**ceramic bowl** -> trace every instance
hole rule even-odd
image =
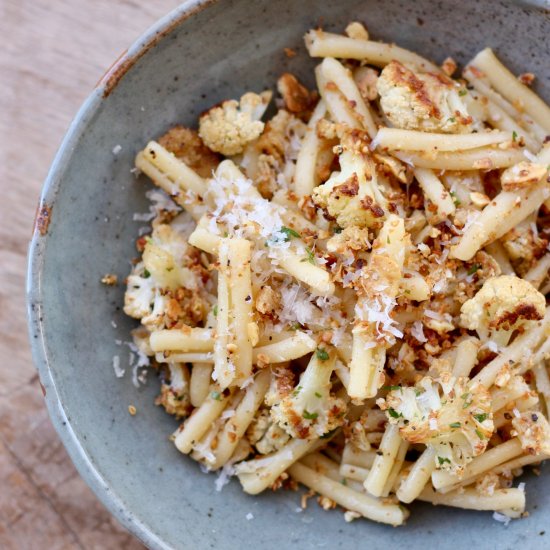
[[[392,528],[364,521],[345,524],[341,512],[326,513],[314,504],[299,513],[299,495],[291,492],[267,493],[254,498],[244,494],[236,480],[217,493],[213,475],[202,475],[197,464],[179,453],[167,439],[177,424],[153,403],[159,385],[154,376],[138,390],[134,387],[128,363],[128,341],[133,322],[122,314],[123,286],[106,287],[99,282],[104,273],[116,273],[122,282],[129,271],[137,230],[144,223],[133,221],[132,212],[147,212],[145,192],[149,184],[130,173],[135,153],[153,136],[158,136],[174,123],[195,124],[198,114],[213,103],[251,91],[273,87],[279,73],[290,70],[311,86],[314,63],[306,54],[302,39],[305,30],[318,25],[340,32],[351,19],[365,20],[374,38],[393,41],[440,62],[451,53],[461,63],[489,44],[515,73],[530,71],[538,76],[536,89],[550,100],[548,33],[550,24],[548,12],[532,4],[487,0],[465,1],[352,0],[335,2],[314,1],[224,0],[186,2],[147,32],[108,71],[75,118],[53,164],[43,190],[30,249],[28,301],[32,347],[51,417],[79,472],[113,514],[151,548],[235,549],[254,545],[263,548],[398,548],[510,548],[522,545],[534,549],[550,548],[550,476],[526,477],[529,517],[506,527],[492,519],[491,515],[415,504],[406,527]],[[116,354],[127,371],[123,378],[115,378],[112,363]],[[299,55],[290,59],[283,54],[283,47],[295,48]],[[130,403],[137,408],[137,416],[127,414]]]

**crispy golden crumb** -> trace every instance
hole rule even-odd
[[[104,285],[109,286],[115,286],[118,282],[118,276],[115,274],[105,274],[101,279],[101,281]]]
[[[128,411],[130,415],[135,416],[137,414],[137,410],[135,406],[133,405],[129,405],[128,407]]]

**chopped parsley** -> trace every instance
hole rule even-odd
[[[144,269],[143,276],[143,278],[149,278],[151,275],[151,273],[146,269]]]
[[[402,387],[398,385],[385,385],[387,386],[382,386],[381,390],[382,389],[384,390],[391,391],[402,390]]]
[[[338,226],[336,226],[333,228],[333,232],[334,234],[338,234],[342,233],[343,230],[344,229]]]
[[[480,423],[484,422],[487,418],[488,417],[488,413],[480,413],[482,414],[477,414],[473,415],[476,421]]]
[[[388,412],[391,417],[397,419],[403,416],[401,413],[399,413],[394,409],[390,407],[389,409],[388,407]]]
[[[302,262],[307,261],[312,264],[315,265],[315,256],[313,252],[310,248],[306,248],[306,252],[307,256],[301,260]]]
[[[476,428],[475,432],[480,440],[484,440],[485,438],[483,434],[477,429]]]
[[[303,414],[303,418],[304,418],[308,420],[314,420],[318,417],[318,413],[314,412],[315,413],[311,413],[304,409]]]
[[[481,265],[477,264],[475,264],[469,267],[467,274],[468,272],[468,275],[472,275],[476,273],[480,268],[481,270]]]
[[[424,389],[416,388],[414,388],[415,396],[417,397],[424,393],[425,391]]]
[[[213,314],[216,318],[218,314],[218,305],[216,304],[213,308]]]
[[[454,205],[457,207],[461,205],[461,202],[456,195],[457,194],[453,191],[451,191],[450,194],[453,200]]]
[[[293,392],[293,396],[296,397],[300,392],[302,388],[301,386],[297,386],[297,387]]]
[[[327,361],[330,357],[328,352],[323,348],[317,348],[316,352],[316,356],[319,360],[323,361]]]
[[[297,322],[293,322],[290,327],[291,330],[296,331],[302,328],[302,326],[301,324]]]
[[[451,464],[451,462],[448,458],[439,456],[437,456],[437,457],[439,464],[440,465],[444,465],[442,464],[447,463]]]
[[[322,398],[322,394],[318,392],[315,392],[315,396],[319,398]]]
[[[467,94],[467,90],[463,89],[462,88],[459,92],[459,96],[465,96]]]
[[[513,131],[512,136],[514,143],[517,139],[518,135],[516,131]]]
[[[216,391],[212,391],[211,394],[212,399],[219,401],[221,401],[221,396],[220,392]]]
[[[301,235],[297,232],[291,228],[284,226],[283,225],[279,231],[279,232],[285,234],[285,242],[287,242],[291,240],[291,238],[301,238]]]
[[[448,120],[449,122],[454,123],[456,121],[455,117],[450,117]]]
[[[455,422],[448,425],[452,428],[459,428],[461,427],[461,423],[459,422]]]

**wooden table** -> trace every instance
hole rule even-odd
[[[71,549],[75,548],[134,549],[143,547],[113,519],[79,477],[60,442],[49,420],[29,351],[24,298],[27,246],[40,189],[54,154],[70,121],[83,101],[105,70],[132,41],[156,20],[178,4],[178,0],[156,0],[152,2],[124,0],[0,0],[0,34],[4,40],[0,52],[0,232],[0,549]]]

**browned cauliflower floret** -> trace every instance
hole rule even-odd
[[[244,94],[239,101],[233,100],[224,101],[219,105],[214,107],[202,115],[199,120],[199,134],[205,144],[213,151],[229,156],[240,154],[248,143],[258,138],[264,129],[264,123],[260,120],[263,115],[272,96],[272,92],[266,91],[258,95],[251,92]]]
[[[368,151],[368,143],[365,136],[355,130],[342,136],[339,159],[340,171],[332,174],[329,180],[314,189],[313,196],[314,202],[326,210],[330,216],[334,218],[341,227],[346,227],[354,225],[365,227],[380,226],[385,216],[386,201],[379,188],[377,182],[375,165]]]
[[[520,275],[524,275],[532,266],[537,259],[546,253],[548,244],[548,240],[542,237],[539,233],[534,223],[529,219],[519,224],[503,236],[501,241],[508,255],[516,270]]]
[[[517,435],[521,442],[522,448],[529,453],[535,455],[543,454],[550,456],[550,427],[547,420],[541,412],[523,412],[511,421],[515,431],[511,435]]]
[[[284,397],[278,402],[273,404],[270,411],[272,419],[292,437],[302,439],[315,439],[324,435],[342,425],[347,407],[344,400],[335,396],[330,393],[331,387],[330,379],[335,367],[335,358],[334,353],[322,348],[318,348],[301,376],[298,384],[293,391]]]
[[[203,142],[196,131],[180,125],[177,125],[169,130],[169,131],[158,139],[158,143],[177,157],[181,159],[201,176],[207,178],[211,177],[213,171],[218,165],[220,161],[220,157],[209,149]]]
[[[444,374],[437,380],[425,376],[413,387],[404,387],[390,391],[384,401],[380,399],[380,405],[385,408],[390,422],[399,425],[401,436],[411,443],[422,443],[436,450],[436,467],[458,473],[475,457],[483,453],[494,430],[491,406],[491,396],[483,386],[468,387],[467,380],[462,378],[456,379],[448,374]]]
[[[154,227],[153,233],[147,239],[143,253],[142,262],[137,264],[127,279],[127,287],[124,299],[124,312],[131,317],[142,320],[143,325],[159,328],[168,320],[171,326],[179,319],[199,320],[203,317],[206,304],[198,291],[201,287],[204,273],[200,267],[200,252],[188,244],[185,236],[166,224],[159,224]]]
[[[189,373],[186,366],[182,364],[168,364],[169,368],[169,381],[162,382],[160,395],[156,399],[155,403],[164,407],[167,413],[174,416],[179,419],[188,416],[192,409],[189,393]]]
[[[461,325],[471,330],[476,330],[482,339],[491,339],[499,345],[506,345],[514,331],[520,327],[526,327],[530,324],[544,317],[546,304],[544,296],[533,287],[529,282],[512,275],[502,275],[488,279],[474,297],[464,303],[461,308]]]
[[[368,229],[355,226],[348,226],[339,233],[337,233],[327,241],[327,250],[330,252],[334,252],[348,257],[352,256],[358,252],[370,250],[371,246]]]
[[[383,111],[390,121],[398,128],[413,130],[452,133],[465,133],[471,131],[472,118],[468,113],[460,97],[461,86],[442,74],[424,73],[415,73],[396,61],[392,61],[382,71],[377,82],[377,88],[380,95],[380,103]]]
[[[265,455],[272,453],[280,449],[289,441],[290,437],[286,432],[271,419],[268,409],[262,409],[250,425],[246,433],[247,438],[254,446],[259,453]]]

